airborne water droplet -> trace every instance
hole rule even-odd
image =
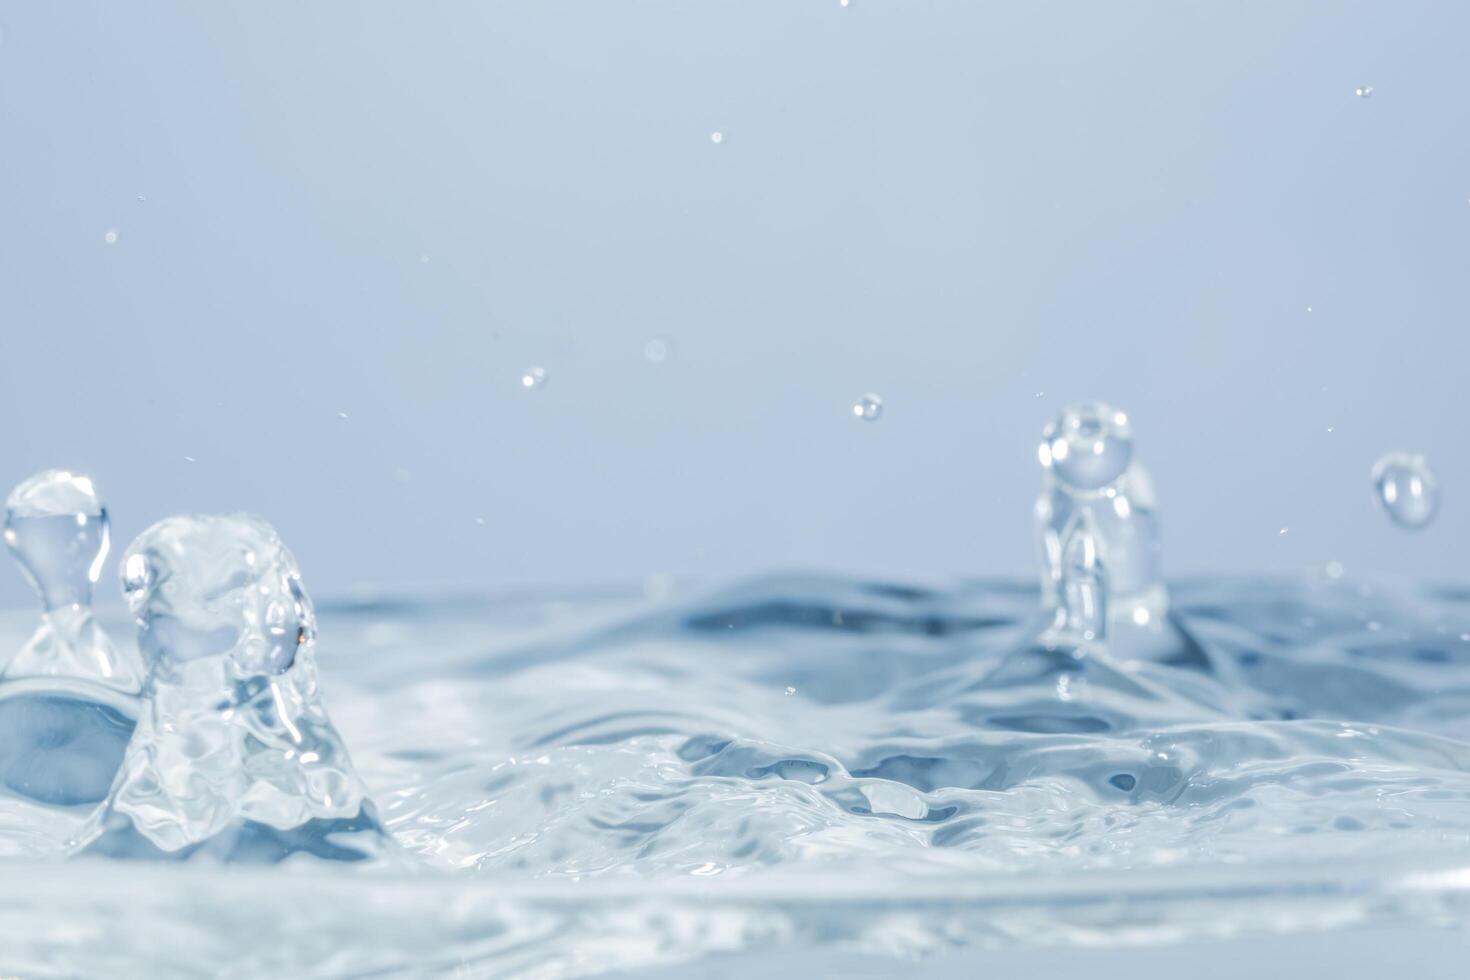
[[[103,239],[105,244],[111,245],[116,244],[119,239],[119,232],[115,229],[108,229],[104,232]]]
[[[1355,88],[1355,95],[1360,98],[1367,98],[1371,96],[1373,92],[1373,88],[1370,84],[1363,86],[1359,86]]]
[[[1439,503],[1439,492],[1437,480],[1422,456],[1401,452],[1394,452],[1381,457],[1375,464],[1372,471],[1375,494],[1379,503],[1394,522],[1405,528],[1417,529],[1428,525],[1436,515]]]
[[[545,385],[547,381],[547,373],[543,367],[534,366],[525,370],[521,376],[520,381],[522,387],[528,389],[534,389]]]
[[[855,418],[866,421],[877,421],[881,416],[884,409],[882,399],[877,394],[865,393],[852,406],[852,412]]]
[[[668,341],[660,337],[655,337],[647,340],[643,348],[643,355],[646,361],[653,364],[663,363],[668,358],[670,351],[670,345]]]
[[[711,134],[711,142],[715,144],[719,144],[723,142],[723,135],[721,131],[716,131]]]

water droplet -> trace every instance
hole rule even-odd
[[[796,688],[792,686],[787,686],[784,691],[785,696],[794,696],[797,692]]]
[[[722,143],[724,138],[722,132],[716,131],[711,134],[711,143],[718,144]]]
[[[1131,428],[1125,413],[1102,402],[1081,402],[1069,406],[1044,429],[1039,454],[1042,465],[1052,470],[1062,483],[1073,488],[1088,490],[1099,489],[1119,479],[1127,469],[1132,456]]]
[[[139,203],[144,203],[146,200],[145,196],[140,194],[136,196],[136,201]]]
[[[486,526],[486,519],[482,516],[478,516],[474,519],[476,526]]]
[[[1328,561],[1324,568],[1324,574],[1328,579],[1333,580],[1341,579],[1345,571],[1344,566],[1340,561]]]
[[[408,468],[400,466],[394,469],[393,475],[396,483],[403,485],[410,483],[411,479],[411,473]]]
[[[866,421],[877,421],[882,415],[884,410],[883,401],[876,393],[866,393],[853,403],[851,410],[855,418]]]
[[[428,264],[430,261],[430,255],[427,253],[422,253],[419,258],[420,264]]]
[[[1373,92],[1373,88],[1371,85],[1357,86],[1354,91],[1356,96],[1360,98],[1367,98],[1371,96]]]
[[[1377,500],[1393,521],[1402,527],[1414,529],[1421,528],[1430,523],[1436,515],[1439,504],[1439,492],[1437,480],[1422,456],[1401,452],[1385,454],[1374,464],[1372,475]]]
[[[343,411],[340,411],[336,413],[339,420],[345,421],[349,421],[349,416],[347,412]]]
[[[547,382],[547,373],[543,367],[534,366],[525,370],[520,377],[520,383],[523,388],[532,389],[543,387]]]
[[[103,239],[104,243],[111,245],[116,244],[119,239],[119,232],[115,229],[109,229],[104,232]]]
[[[846,8],[851,5],[851,0],[839,0],[840,7]]]
[[[41,597],[47,611],[69,606],[90,606],[93,590],[109,547],[109,525],[107,513],[89,477],[64,470],[48,470],[36,474],[19,484],[7,499],[4,532],[5,541]]]
[[[1279,530],[1278,534],[1283,536],[1288,533],[1289,529],[1288,527],[1283,527]]]
[[[186,455],[182,458],[186,463],[193,464],[197,462],[196,457]]]
[[[643,355],[646,361],[653,364],[663,363],[668,357],[671,351],[670,343],[663,338],[655,337],[646,341],[643,348]]]

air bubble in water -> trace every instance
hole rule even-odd
[[[1394,522],[1405,528],[1417,529],[1428,525],[1436,515],[1439,504],[1439,490],[1437,480],[1422,456],[1401,452],[1386,454],[1376,462],[1372,471],[1375,494],[1379,503]]]
[[[1039,455],[1043,467],[1052,470],[1062,483],[1075,489],[1096,490],[1116,481],[1127,469],[1133,453],[1131,428],[1124,412],[1102,402],[1081,402],[1069,406],[1044,430]]]
[[[525,370],[521,376],[520,381],[522,387],[528,389],[543,387],[547,381],[547,371],[543,368],[536,365]]]
[[[875,393],[865,393],[852,406],[852,412],[855,418],[866,421],[876,421],[881,417],[884,409],[882,399]]]

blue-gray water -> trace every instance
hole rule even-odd
[[[1462,922],[1470,879],[1470,593],[1455,588],[1400,595],[1337,579],[1174,582],[1172,622],[1162,634],[1117,635],[1080,658],[1032,644],[1040,626],[1034,587],[1003,582],[884,583],[837,577],[783,576],[654,600],[614,592],[547,598],[340,603],[322,610],[320,664],[331,713],[394,841],[397,861],[342,864],[301,857],[269,870],[122,865],[97,857],[58,864],[11,863],[35,885],[0,918],[0,967],[38,977],[137,971],[184,977],[227,961],[238,975],[461,971],[463,976],[571,976],[702,962],[708,955],[879,956],[937,955],[952,966],[987,950],[1150,943],[1360,925],[1405,926]],[[28,620],[10,618],[3,640],[23,639]]]

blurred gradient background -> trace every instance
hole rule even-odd
[[[1351,577],[1470,578],[1465,389],[1470,218],[1470,5],[1298,2],[978,3],[959,0],[681,0],[677,2],[0,2],[0,483],[55,465],[93,473],[112,507],[116,553],[145,525],[172,512],[251,509],[277,524],[319,596],[359,588],[561,587],[666,574],[709,578],[799,567],[886,576],[1031,573],[1037,433],[1066,401],[1103,397],[1127,409],[1160,493],[1168,572],[1297,571],[1341,560]],[[1419,534],[1397,530],[1373,505],[1369,468],[1392,449],[1426,452],[1445,493],[1439,520]],[[0,606],[33,602],[18,573],[0,572]],[[881,421],[854,420],[851,402],[871,390],[886,402]],[[518,379],[533,364],[547,369],[547,385],[526,391]],[[644,356],[655,337],[669,347],[662,363]]]

